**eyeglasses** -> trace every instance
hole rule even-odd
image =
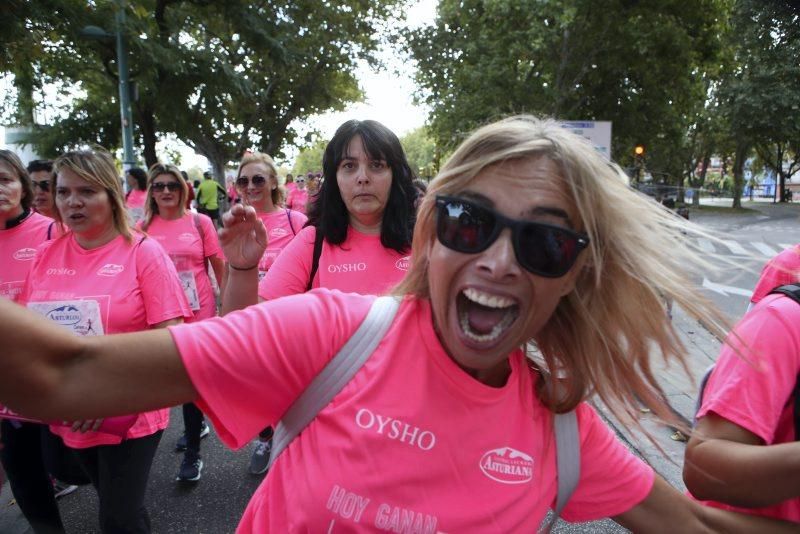
[[[246,188],[251,182],[254,187],[262,187],[266,184],[267,178],[261,175],[254,175],[251,179],[246,176],[240,176],[236,179],[235,183],[237,187],[242,188]]]
[[[517,260],[523,268],[536,275],[551,278],[564,276],[573,266],[579,254],[590,243],[587,235],[557,226],[538,222],[516,220],[506,217],[492,209],[461,198],[444,196],[436,196],[437,214],[437,238],[442,245],[455,251],[468,254],[476,254],[485,250],[494,243],[504,228],[510,228],[512,232],[512,242]]]
[[[48,180],[37,181],[35,180],[31,180],[32,184],[33,187],[37,187],[43,191],[44,192],[49,192],[50,190],[50,181]]]
[[[152,191],[157,192],[163,192],[165,189],[171,192],[176,192],[180,191],[182,187],[180,183],[174,182],[152,182],[151,187]]]

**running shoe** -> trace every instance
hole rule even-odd
[[[181,436],[177,441],[175,447],[175,452],[185,452],[187,449],[187,440],[185,432]],[[201,425],[200,439],[204,438],[208,436],[210,432],[209,428],[205,421],[203,421]]]
[[[184,456],[176,480],[184,482],[195,482],[200,481],[202,469],[204,464],[199,455],[191,451],[187,451]]]
[[[74,492],[78,489],[78,485],[72,485],[61,482],[57,480],[53,479],[53,488],[55,499],[59,499]]]
[[[272,444],[272,438],[266,441],[258,440],[250,460],[249,469],[249,473],[256,475],[262,474],[267,471],[270,459]]]

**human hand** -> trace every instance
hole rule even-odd
[[[82,420],[73,422],[71,427],[71,431],[76,432],[85,433],[89,431],[97,431],[104,421],[103,417],[98,419],[94,419]]]
[[[237,204],[222,216],[223,226],[218,232],[219,241],[228,263],[236,269],[247,270],[258,265],[267,247],[267,233],[263,222],[257,217],[255,209],[251,206]]]

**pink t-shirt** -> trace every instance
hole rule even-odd
[[[765,297],[772,289],[783,285],[800,282],[800,244],[784,250],[769,261],[764,267],[751,297],[751,302],[756,303]]]
[[[284,186],[287,192],[287,194],[297,189],[297,185],[293,182],[289,182],[291,183],[286,183],[285,186]]]
[[[6,298],[17,302],[21,293],[26,278],[36,256],[36,247],[48,239],[48,229],[51,229],[51,237],[55,237],[55,229],[57,225],[52,219],[32,211],[31,214],[19,224],[10,229],[0,229],[0,282],[0,298]]]
[[[192,316],[172,262],[158,243],[137,233],[130,244],[121,236],[102,246],[90,250],[82,249],[71,233],[40,246],[20,297],[20,302],[78,335],[100,335],[144,330],[166,320]],[[68,446],[78,448],[121,443],[121,437],[98,432],[74,433],[67,428],[51,426],[51,431],[62,437]],[[167,426],[169,410],[165,409],[141,414],[127,433],[127,439],[149,435]]]
[[[135,223],[142,219],[144,216],[144,211],[146,199],[146,191],[136,189],[132,189],[128,194],[126,198],[126,206],[131,217]]]
[[[750,362],[737,355],[736,351],[727,344],[723,346],[714,370],[705,388],[703,403],[697,415],[701,417],[711,412],[757,435],[768,445],[793,442],[795,438],[792,395],[800,372],[800,306],[790,298],[782,295],[770,295],[753,308],[735,327],[735,331],[753,352],[743,349],[736,337],[730,335],[726,342],[741,349]],[[800,497],[785,501],[777,505],[763,508],[739,508],[716,502],[706,502],[715,507],[800,522]]]
[[[434,331],[429,301],[409,298],[404,301],[388,333],[366,363],[336,397],[284,451],[252,499],[238,527],[238,532],[346,532],[360,531],[433,532],[534,532],[554,501],[557,487],[551,414],[534,395],[534,377],[519,350],[510,355],[511,373],[505,386],[494,389],[471,378],[445,353]],[[200,395],[198,405],[211,419],[221,439],[231,447],[242,447],[265,426],[273,425],[354,332],[366,314],[374,297],[321,290],[256,305],[219,319],[170,329],[188,372]],[[577,408],[582,457],[580,482],[562,515],[569,521],[584,521],[621,514],[641,502],[652,490],[654,472],[624,447],[587,404]]]
[[[296,188],[288,193],[286,203],[286,207],[293,210],[298,211],[304,214],[306,213],[306,205],[308,201],[308,189],[298,189]]]
[[[367,235],[348,227],[347,239],[340,245],[323,242],[318,269],[311,288],[321,287],[362,294],[383,294],[399,283],[406,274],[409,264],[409,256],[383,246],[378,235]],[[269,300],[306,291],[311,270],[316,227],[308,227],[303,229],[295,240],[285,248],[273,267],[259,285],[259,297]]]
[[[175,266],[188,301],[194,315],[193,319],[187,321],[207,319],[216,315],[216,302],[208,272],[205,259],[219,255],[221,251],[218,241],[216,227],[207,215],[186,212],[182,218],[174,220],[166,220],[155,214],[147,230],[147,234],[157,241],[166,251]],[[198,223],[202,231],[198,231]]]
[[[258,217],[263,221],[267,231],[268,244],[263,256],[259,264],[259,280],[263,279],[265,275],[270,269],[278,256],[281,252],[294,238],[302,229],[307,220],[307,218],[302,212],[282,209],[278,211],[270,213],[258,213]]]

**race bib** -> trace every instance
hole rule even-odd
[[[195,278],[193,272],[189,271],[179,271],[178,273],[182,287],[192,310],[196,311],[200,309],[199,296]]]
[[[80,336],[95,336],[104,335],[104,328],[102,323],[99,303],[95,300],[88,300],[28,302],[27,307],[43,316]]]
[[[138,222],[144,218],[144,208],[136,207],[129,207],[128,210],[129,216],[132,222],[132,225],[135,226],[137,222]]]

